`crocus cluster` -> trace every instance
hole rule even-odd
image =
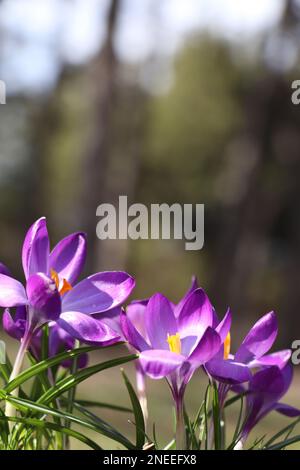
[[[221,414],[229,391],[246,394],[247,415],[237,448],[242,448],[251,430],[267,413],[274,410],[291,417],[300,416],[300,410],[278,403],[290,386],[292,378],[292,369],[289,363],[291,351],[285,350],[269,353],[279,332],[275,312],[267,313],[254,324],[234,354],[231,350],[231,329],[232,315],[229,308],[221,321],[204,290],[199,287],[195,277],[183,298],[176,305],[161,293],[156,293],[146,300],[132,301],[124,310],[123,305],[135,286],[135,281],[129,274],[120,271],[96,273],[78,282],[86,257],[86,236],[82,233],[74,233],[61,240],[51,251],[45,218],[41,218],[32,225],[25,238],[22,251],[22,261],[25,280],[24,284],[13,278],[7,267],[0,262],[0,306],[5,308],[3,316],[3,328],[10,336],[20,341],[20,347],[11,376],[11,380],[17,376],[21,368],[25,353],[28,348],[37,359],[41,357],[42,327],[48,323],[49,344],[48,348],[50,357],[61,350],[74,348],[76,340],[81,343],[104,346],[127,340],[129,348],[140,354],[136,364],[138,392],[145,418],[147,418],[147,406],[145,377],[167,380],[174,400],[177,418],[176,448],[186,448],[183,409],[184,396],[187,385],[197,370],[202,369],[217,387]],[[78,367],[85,367],[88,357],[84,355],[78,359]],[[66,368],[72,365],[68,361],[61,364]],[[7,408],[7,415],[11,416],[12,410]]]
[[[276,404],[278,400],[284,395],[290,386],[292,369],[288,362],[291,355],[290,349],[268,353],[273,345],[278,333],[278,326],[275,312],[268,313],[258,320],[250,330],[235,353],[231,353],[231,337],[230,333],[232,316],[229,308],[221,322],[206,293],[198,287],[196,279],[193,279],[191,287],[179,303],[175,305],[161,294],[155,294],[149,300],[130,302],[126,312],[121,312],[121,323],[124,336],[132,347],[140,352],[138,370],[138,384],[142,379],[142,373],[154,379],[166,378],[170,386],[177,410],[177,420],[182,420],[184,391],[195,371],[201,367],[206,372],[211,382],[218,384],[219,401],[221,413],[229,391],[247,393],[247,411],[248,417],[239,445],[243,444],[252,428],[261,418],[274,409],[289,416],[298,416],[300,412],[294,408]],[[271,400],[269,390],[274,387],[275,391]],[[184,437],[181,436],[181,446],[184,446]],[[260,403],[263,396],[267,397],[264,403]],[[280,377],[279,384],[276,376]]]

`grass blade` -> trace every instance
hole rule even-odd
[[[8,420],[12,422],[19,423],[38,428],[45,429],[50,429],[55,431],[60,432],[76,439],[84,443],[91,448],[95,450],[103,450],[99,445],[92,440],[77,431],[60,426],[55,423],[45,422],[37,419],[29,418],[20,418],[22,417],[14,418],[6,418],[8,417],[2,418],[0,415],[0,420],[3,419]]]
[[[23,410],[29,409],[35,411],[44,415],[49,415],[58,418],[62,420],[67,420],[74,423],[85,427],[109,438],[122,444],[127,448],[135,449],[134,447],[126,438],[116,431],[110,426],[100,419],[97,422],[97,426],[95,423],[88,421],[82,419],[69,413],[60,411],[56,409],[52,408],[26,400],[11,396],[7,396],[7,400],[19,409]],[[68,426],[63,426],[64,428],[68,428]]]
[[[77,399],[76,403],[84,407],[106,408],[107,409],[128,413],[133,413],[133,410],[130,408],[112,404],[103,402],[94,401]]]
[[[16,388],[31,378],[39,374],[47,369],[60,363],[64,360],[68,359],[72,359],[80,354],[90,352],[100,348],[96,346],[92,346],[90,347],[86,347],[61,353],[51,358],[42,361],[36,364],[22,372],[13,380],[7,384],[4,388],[6,392],[10,393]]]
[[[58,397],[70,389],[88,378],[93,375],[104,370],[132,361],[138,358],[137,354],[133,354],[106,361],[79,371],[75,374],[71,374],[64,378],[58,381],[58,382],[39,398],[38,403],[42,404],[46,404]]]
[[[136,449],[142,449],[145,442],[146,433],[145,432],[145,425],[143,413],[139,400],[134,390],[134,389],[126,375],[124,371],[122,371],[123,378],[129,394],[133,409],[135,419],[136,433]]]

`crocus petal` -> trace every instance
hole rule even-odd
[[[54,281],[44,274],[42,273],[31,275],[28,279],[26,287],[27,294],[31,309],[31,313],[33,316],[33,321],[39,324],[53,320],[54,321],[58,318],[61,312],[61,298]]]
[[[83,233],[74,233],[61,240],[54,248],[50,255],[49,266],[58,273],[60,278],[65,279],[72,285],[77,279],[83,268],[86,257],[86,235]]]
[[[66,332],[63,328],[59,327],[57,323],[54,323],[49,329],[49,356],[51,357],[55,355],[62,350],[68,350],[73,348],[75,343],[75,339]]]
[[[235,384],[230,387],[230,390],[237,394],[242,394],[247,393],[247,389],[245,385],[237,384]]]
[[[8,335],[15,339],[20,340],[24,335],[26,327],[26,320],[15,320],[12,318],[10,313],[8,309],[5,309],[2,319],[3,328]]]
[[[26,305],[28,302],[25,290],[22,284],[18,281],[10,277],[0,273],[0,307],[14,307],[22,305]]]
[[[23,244],[22,255],[22,260],[23,268],[25,275],[26,279],[31,275],[39,272],[48,273],[49,249],[49,240],[46,223],[46,219],[43,217],[36,221],[30,228],[27,233]]]
[[[267,396],[268,400],[272,399],[277,401],[286,393],[290,386],[292,379],[293,374],[293,370],[290,364],[288,364],[282,369],[277,368],[279,367],[274,366],[268,367],[257,372],[252,378],[249,384],[249,391],[258,394],[258,396]]]
[[[231,326],[231,319],[232,321],[231,312],[229,308],[221,322],[217,325],[216,330],[220,337],[222,343],[224,342],[230,330]]]
[[[149,299],[144,299],[146,300],[136,300],[131,302],[126,308],[126,313],[128,317],[137,330],[142,336],[146,338],[145,319],[145,315],[146,307],[148,303]]]
[[[289,417],[296,417],[300,416],[300,410],[292,406],[281,403],[277,403],[274,408],[279,413]]]
[[[165,350],[150,350],[144,351],[140,354],[139,359],[141,365],[145,373],[154,379],[160,379],[167,376],[174,371],[184,363],[185,357],[181,355]]]
[[[135,285],[135,281],[131,276],[124,272],[101,272],[88,277],[79,283],[71,290],[64,295],[63,300],[63,311],[78,311],[89,314],[103,312],[122,304],[130,294]]]
[[[0,274],[3,274],[7,276],[11,276],[11,274],[9,270],[4,264],[0,262]]]
[[[221,341],[219,335],[210,327],[208,327],[202,337],[198,344],[192,353],[188,358],[188,362],[194,367],[198,367],[203,364],[209,361],[219,350],[221,345]]]
[[[199,341],[199,340],[198,336],[194,335],[196,336],[191,336],[181,337],[181,354],[182,354],[187,357],[190,356],[190,355],[197,345]]]
[[[141,351],[145,350],[150,349],[150,347],[141,335],[137,330],[129,318],[124,311],[122,311],[120,317],[121,327],[124,335],[126,339],[136,350]]]
[[[176,318],[178,317],[180,313],[182,308],[190,294],[199,287],[198,284],[197,278],[198,277],[194,276],[192,278],[191,284],[188,290],[185,294],[183,298],[179,301],[177,305],[174,306],[174,313]]]
[[[278,402],[288,390],[292,380],[293,371],[291,365],[287,364],[282,370],[275,366],[267,367],[257,372],[252,378],[249,383],[247,398],[247,408],[250,412],[244,425],[244,431],[247,435],[256,423],[270,412],[277,409],[278,405]],[[282,405],[278,407],[284,412]]]
[[[145,325],[149,340],[154,349],[170,349],[167,340],[169,335],[174,335],[178,332],[176,320],[173,311],[171,303],[166,297],[159,293],[157,293],[150,298],[145,311]]]
[[[98,344],[102,346],[106,346],[118,342],[120,339],[119,335],[112,330],[106,325],[103,322],[83,313],[74,311],[62,313],[57,321],[58,325],[73,337],[85,343],[92,344]]]
[[[73,349],[75,342],[75,338],[69,335],[65,330],[59,327],[56,323],[50,327],[49,336],[49,356],[52,357],[60,352]],[[88,360],[88,354],[81,354],[77,359],[76,364],[78,369],[86,367]],[[61,366],[65,368],[71,368],[73,363],[73,359],[69,359],[61,362]]]
[[[20,306],[19,305],[16,309],[16,312],[14,317],[15,321],[17,321],[22,320],[22,321],[27,319],[27,307],[24,305]]]
[[[242,344],[238,350],[235,356],[236,361],[245,363],[250,361],[255,358],[259,358],[267,352],[272,346],[274,342],[277,335],[278,329],[277,321],[276,316],[274,312],[270,312],[262,317],[251,329],[244,340]]]
[[[287,364],[291,356],[291,350],[283,350],[267,355],[265,355],[258,359],[254,359],[254,360],[249,362],[248,365],[251,368],[255,368],[265,366],[276,366],[280,368],[281,370]]]
[[[220,382],[231,384],[238,384],[246,382],[251,379],[251,373],[249,369],[246,365],[232,361],[226,360],[213,359],[204,365],[207,371],[212,377]]]
[[[201,336],[207,328],[212,326],[213,320],[213,309],[211,304],[207,296],[203,290],[199,288],[195,290],[189,295],[184,304],[182,308],[178,318],[179,326],[179,331],[181,336],[185,336],[194,335]]]
[[[120,322],[120,317],[122,309],[122,308],[118,306],[110,310],[96,314],[93,314],[93,318],[100,320],[119,335],[122,339],[122,341],[126,341],[126,340],[123,334]]]

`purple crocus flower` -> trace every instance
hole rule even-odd
[[[213,329],[214,317],[214,310],[205,292],[201,289],[197,288],[187,295],[178,309],[165,297],[159,293],[152,295],[144,309],[144,322],[137,322],[137,328],[131,320],[132,312],[129,311],[129,316],[122,312],[121,317],[121,324],[125,338],[136,350],[140,352],[139,361],[144,372],[152,378],[157,379],[166,377],[171,389],[176,405],[178,421],[182,422],[182,407],[184,391],[195,370],[208,361],[218,352],[222,343],[226,337],[230,327],[228,320],[230,313],[229,311],[221,322]],[[181,439],[180,447],[184,446]]]
[[[152,378],[159,379],[167,376],[179,369],[179,381],[174,388],[179,390],[187,383],[195,369],[206,362],[208,358],[213,357],[219,349],[221,344],[221,335],[224,329],[224,320],[214,331],[213,326],[213,310],[208,298],[202,289],[196,289],[187,298],[178,316],[175,316],[172,304],[166,297],[159,293],[153,295],[145,306],[144,317],[144,338],[139,332],[130,319],[123,311],[121,315],[121,323],[124,335],[127,340],[136,350],[140,351],[139,359],[144,371]]]
[[[239,386],[239,392],[246,392],[246,419],[243,426],[240,439],[235,449],[242,449],[249,434],[256,424],[268,414],[274,410],[288,417],[296,417],[300,416],[300,410],[280,402],[281,398],[286,394],[292,382],[293,370],[291,364],[286,364],[282,369],[276,366],[266,367],[254,374],[247,387]]]
[[[266,354],[272,346],[276,338],[278,331],[278,326],[276,316],[274,312],[270,312],[257,321],[248,333],[234,356],[230,351],[230,331],[218,352],[205,366],[205,370],[211,377],[219,382],[219,398],[221,406],[223,405],[228,392],[233,385],[246,382],[252,378],[251,369],[266,366],[277,366],[282,369],[289,360],[291,354],[290,350],[284,350],[269,354]]]
[[[84,265],[86,254],[86,236],[82,233],[74,233],[61,240],[51,252],[45,217],[41,218],[34,223],[26,234],[22,251],[22,261],[26,282],[26,290],[20,282],[5,274],[0,274],[0,306],[6,308],[3,320],[4,328],[22,339],[10,378],[14,379],[20,371],[26,350],[30,347],[36,347],[39,329],[46,323],[54,323],[71,337],[88,344],[109,345],[119,341],[121,337],[119,333],[110,328],[107,324],[91,315],[102,313],[106,315],[125,301],[135,285],[134,279],[125,272],[103,272],[92,275],[76,284],[77,279]],[[12,307],[23,307],[23,315],[21,310],[17,310],[16,319],[12,318],[8,309]],[[52,349],[58,348],[61,341],[61,331],[55,338]],[[16,410],[8,403],[6,409],[7,416],[13,416]],[[24,319],[24,306],[26,311],[26,316]],[[23,336],[19,335],[23,327]]]
[[[26,290],[17,280],[0,273],[0,306],[9,308],[13,307],[26,306],[26,328],[32,332],[38,328],[44,323],[54,321],[71,336],[83,342],[106,345],[119,340],[120,336],[104,323],[90,315],[107,312],[123,303],[134,287],[134,279],[125,272],[107,272],[97,273],[76,284],[77,279],[84,265],[86,254],[86,239],[83,233],[75,233],[65,238],[57,244],[50,253],[49,242],[45,218],[41,218],[33,224],[26,235],[22,252],[22,259],[26,282]],[[7,310],[4,319],[4,328],[7,322],[13,323]]]
[[[130,321],[134,326],[142,337],[147,337],[145,319],[145,313],[146,307],[149,301],[149,297],[148,299],[138,300],[132,300],[126,308],[126,314]],[[174,313],[175,317],[178,317],[181,310],[186,300],[192,292],[198,288],[198,284],[197,279],[193,275],[191,284],[189,288],[185,294],[179,302],[175,304],[169,301]]]
[[[145,312],[149,299],[145,299],[143,300],[134,300],[126,307],[126,314],[129,320],[141,336],[145,338],[147,337],[145,322]],[[148,417],[148,410],[145,378],[146,374],[139,360],[135,361],[137,391],[140,403],[143,411],[145,423],[147,423]],[[191,284],[189,288],[178,304],[171,304],[176,317],[178,317],[179,313],[187,298],[192,292],[198,288],[197,278],[193,275]],[[130,344],[128,349],[135,350]]]

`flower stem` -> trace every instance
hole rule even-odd
[[[234,450],[244,450],[245,443],[247,439],[247,432],[244,432],[241,436],[239,440],[234,447],[233,451]]]
[[[70,414],[72,414],[76,393],[76,385],[69,390],[68,395],[68,402],[66,411]],[[70,372],[72,375],[76,374],[76,373],[78,369],[78,357],[75,357],[72,361],[71,369]],[[64,446],[65,450],[69,450],[70,442],[68,436],[64,436]],[[76,339],[75,342],[73,350],[74,349],[78,349],[80,346],[80,341]],[[65,421],[65,426],[66,428],[70,428],[72,423],[68,420]]]
[[[10,382],[16,378],[21,371],[25,355],[31,340],[32,336],[31,331],[27,331],[21,341],[20,347],[18,351],[14,365],[10,376],[9,381]],[[7,417],[16,417],[16,408],[10,403],[6,401],[5,413]],[[11,393],[11,395],[17,397],[19,392],[19,388],[17,386]]]
[[[186,437],[184,418],[183,401],[181,397],[178,397],[176,401],[176,449],[179,450],[185,450],[187,446]]]

